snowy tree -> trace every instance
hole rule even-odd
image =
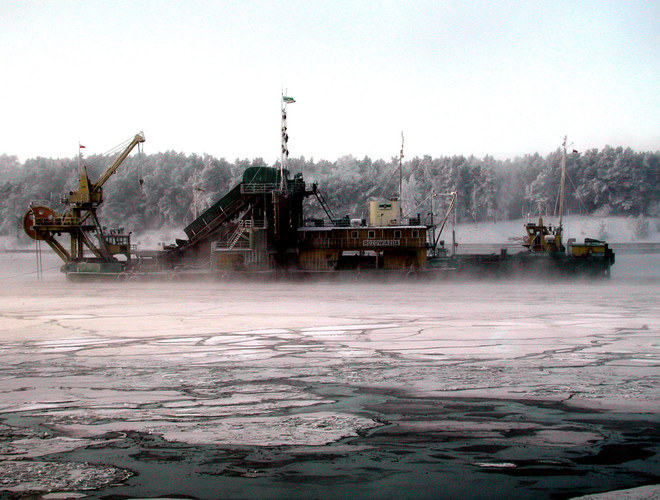
[[[473,156],[417,157],[403,163],[403,199],[405,211],[425,214],[431,207],[429,196],[457,191],[459,195],[457,213],[460,220],[491,220],[496,217],[519,217],[522,211],[536,213],[540,203],[543,213],[555,213],[559,188],[561,153],[558,149],[545,157],[535,154],[499,161],[487,156],[482,159]],[[245,168],[269,166],[262,158],[229,161],[208,155],[188,155],[172,151],[148,155],[131,154],[104,187],[104,203],[100,214],[108,225],[129,227],[136,232],[166,224],[184,227],[192,217],[191,206],[195,185],[201,185],[203,203],[208,206],[241,181]],[[637,153],[628,148],[606,146],[603,150],[594,149],[568,154],[565,206],[574,209],[635,216],[660,215],[660,152]],[[291,172],[304,172],[307,183],[317,182],[337,215],[366,216],[368,201],[373,198],[388,198],[399,195],[399,157],[375,161],[367,156],[359,160],[349,154],[334,162],[301,158],[289,158]],[[77,158],[32,158],[21,164],[15,156],[0,155],[0,232],[15,232],[17,217],[21,218],[31,201],[44,200],[63,210],[59,202],[60,196],[78,185]],[[92,180],[96,179],[111,162],[106,156],[92,155],[84,158]],[[438,196],[433,199],[436,215],[444,214],[450,197]],[[320,208],[313,200],[307,200],[308,215],[321,215]]]

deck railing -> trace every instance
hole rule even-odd
[[[279,184],[271,183],[242,183],[241,186],[241,194],[256,194],[272,192],[280,189]]]
[[[320,218],[318,219],[307,219],[303,221],[303,227],[339,227],[343,228],[348,227],[364,228],[373,226],[367,225],[365,219],[348,219],[346,218],[329,220]],[[412,218],[406,218],[391,224],[385,224],[375,227],[402,226],[432,226],[434,221],[429,217],[414,217]]]
[[[80,224],[80,218],[71,216],[63,216],[59,217],[45,218],[37,217],[35,220],[35,226],[44,226],[48,227],[57,226],[76,226]]]
[[[302,246],[309,248],[323,248],[349,250],[368,250],[390,248],[426,248],[426,241],[423,237],[413,238],[400,237],[402,238],[322,238],[306,239],[302,241]]]

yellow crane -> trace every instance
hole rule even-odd
[[[79,166],[79,188],[70,192],[61,199],[68,207],[63,214],[56,213],[52,208],[42,205],[31,205],[23,218],[23,228],[27,235],[36,240],[43,240],[60,256],[67,266],[77,266],[82,263],[91,264],[95,271],[104,272],[103,265],[112,273],[124,265],[114,256],[123,254],[129,262],[131,257],[130,235],[122,234],[114,231],[106,235],[95,212],[103,200],[103,185],[116,171],[133,149],[139,144],[145,142],[144,134],[140,131],[131,141],[99,178],[96,182],[91,183],[84,163]],[[56,239],[64,233],[70,234],[70,249],[68,250]],[[93,254],[93,258],[84,258],[85,247]],[[98,245],[94,241],[89,233],[96,233]]]

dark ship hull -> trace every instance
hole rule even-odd
[[[287,171],[268,167],[246,168],[241,182],[185,228],[187,239],[181,239],[159,251],[137,251],[130,244],[130,234],[105,234],[99,244],[106,252],[96,256],[83,256],[82,250],[74,255],[61,251],[64,246],[55,239],[62,228],[53,226],[59,219],[31,209],[28,229],[54,246],[65,262],[61,269],[69,279],[190,279],[283,278],[382,279],[386,277],[406,279],[464,277],[494,277],[527,275],[608,276],[614,261],[614,254],[606,243],[588,239],[582,245],[571,241],[565,250],[557,234],[550,234],[543,225],[528,224],[528,251],[512,254],[503,249],[498,254],[451,255],[443,248],[437,248],[438,237],[433,220],[419,217],[403,218],[399,199],[371,200],[369,219],[334,218],[317,186],[307,187],[300,173],[291,178]],[[328,219],[304,219],[303,202],[306,197],[315,197],[328,215]],[[76,225],[76,230],[92,248],[96,248],[91,241],[94,229]]]

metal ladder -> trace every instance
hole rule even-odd
[[[252,225],[252,220],[241,220],[238,225],[237,229],[232,235],[229,241],[228,249],[231,250],[234,248],[240,238],[243,234],[247,228],[252,228],[253,224]]]
[[[326,199],[320,190],[315,189],[314,193],[321,206],[330,220],[331,225],[335,225],[335,220],[336,218],[330,207],[329,207]]]

